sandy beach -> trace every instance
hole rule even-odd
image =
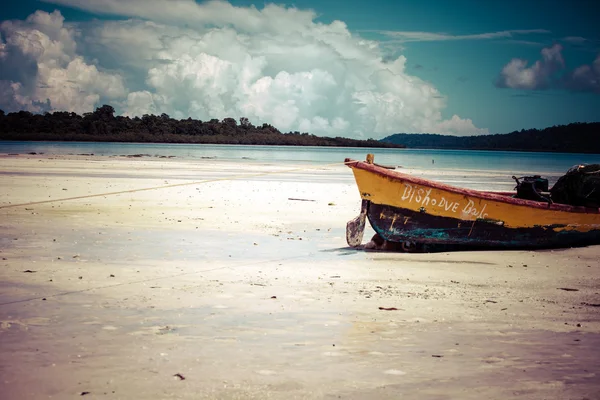
[[[50,156],[39,155],[0,155],[0,399],[196,399],[599,399],[600,391],[600,246],[546,251],[488,251],[421,254],[359,251],[346,247],[345,223],[358,214],[361,201],[350,170],[342,164],[300,169],[278,164],[208,160],[189,161],[151,157]]]

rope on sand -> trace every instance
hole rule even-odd
[[[88,195],[54,199],[15,204],[0,205],[0,209],[20,207],[58,202],[106,196],[123,194],[162,189],[185,186],[224,181],[234,180],[264,176],[302,171],[307,170],[340,165],[347,165],[349,162],[324,164],[315,166],[302,167],[279,171],[272,171],[252,174],[236,175],[230,177],[209,179],[198,181],[174,184],[164,185],[152,187],[127,190]]]
[[[10,208],[42,204],[65,201],[130,193],[177,187],[207,183],[233,180],[279,174],[308,170],[341,165],[346,165],[350,162],[339,162],[335,163],[325,164],[295,168],[279,171],[271,171],[260,173],[236,175],[230,177],[209,179],[198,181],[127,190],[80,196],[16,204],[1,205],[0,209]],[[157,281],[189,275],[193,275],[218,270],[245,267],[257,264],[262,264],[309,257],[315,253],[309,253],[298,256],[287,257],[276,259],[265,260],[249,263],[241,263],[237,265],[229,265],[197,271],[187,272],[162,276],[146,279],[130,281],[107,285],[97,286],[79,290],[69,291],[46,295],[27,298],[0,303],[0,307],[12,304],[29,302],[31,301],[63,296],[97,290],[142,283],[153,281]]]

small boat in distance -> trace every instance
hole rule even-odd
[[[348,244],[353,248],[361,245],[366,219],[368,219],[376,234],[373,240],[377,245],[398,243],[405,251],[423,245],[448,245],[452,248],[499,248],[508,249],[569,247],[596,244],[600,244],[600,208],[553,203],[550,198],[539,194],[537,200],[517,198],[515,192],[487,192],[456,187],[394,171],[374,164],[373,155],[368,153],[367,162],[345,159],[345,164],[352,169],[362,200],[361,214],[347,223],[346,236]]]

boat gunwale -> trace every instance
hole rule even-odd
[[[345,163],[348,167],[362,169],[396,181],[408,181],[415,184],[432,188],[446,191],[465,196],[470,196],[487,200],[496,201],[513,205],[539,209],[588,214],[600,214],[600,208],[594,208],[556,203],[547,203],[509,197],[504,194],[499,194],[454,186],[440,182],[417,177],[397,171],[388,169],[362,161],[346,158]]]

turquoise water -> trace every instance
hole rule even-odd
[[[90,154],[108,156],[143,154],[154,156],[173,156],[177,159],[191,159],[214,158],[222,160],[244,160],[244,162],[257,162],[306,164],[321,164],[343,162],[346,157],[364,160],[367,153],[375,153],[375,163],[421,169],[489,171],[502,171],[512,174],[534,173],[547,174],[561,174],[574,165],[584,163],[600,163],[600,155],[589,154],[488,151],[456,150],[350,148],[328,147],[264,146],[230,145],[175,144],[79,142],[44,142],[0,141],[0,154],[18,153],[23,154],[32,152],[57,155],[76,154]]]

